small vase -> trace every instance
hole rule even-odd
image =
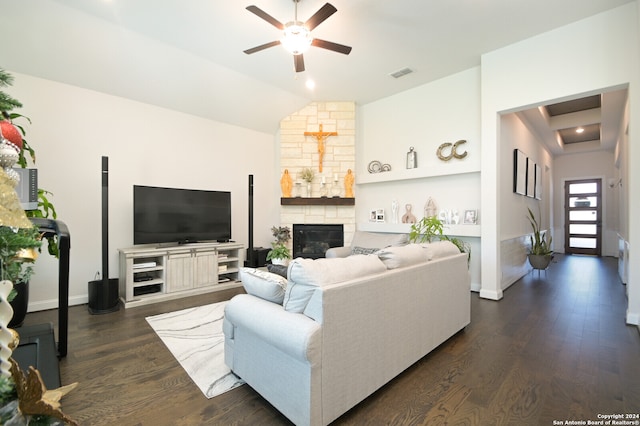
[[[312,193],[311,187],[311,183],[310,182],[306,184],[306,192],[307,190],[306,197],[310,198]]]

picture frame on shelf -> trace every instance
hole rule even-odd
[[[384,209],[377,209],[376,212],[376,222],[385,222],[385,216]]]
[[[473,225],[477,224],[477,210],[465,210],[465,212],[463,218],[463,224],[473,224]]]

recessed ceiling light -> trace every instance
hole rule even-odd
[[[579,127],[576,129],[576,133],[580,133],[579,134],[584,132],[584,128],[583,127]]]
[[[310,90],[313,90],[315,87],[315,81],[314,81],[311,79],[307,79],[306,84],[305,82],[306,87]]]

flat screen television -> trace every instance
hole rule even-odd
[[[179,244],[212,241],[225,242],[231,240],[231,192],[154,187],[134,185],[133,192],[134,216],[134,244],[173,243]]]

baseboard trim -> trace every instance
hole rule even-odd
[[[27,312],[32,312],[43,311],[53,309],[58,309],[59,307],[58,299],[51,299],[47,300],[33,302],[29,302],[28,308]],[[79,296],[69,297],[69,306],[72,306],[86,304],[88,303],[88,295],[83,295]]]
[[[496,301],[502,299],[503,295],[502,291],[493,290],[481,289],[479,295],[480,297],[485,299],[496,300]]]

